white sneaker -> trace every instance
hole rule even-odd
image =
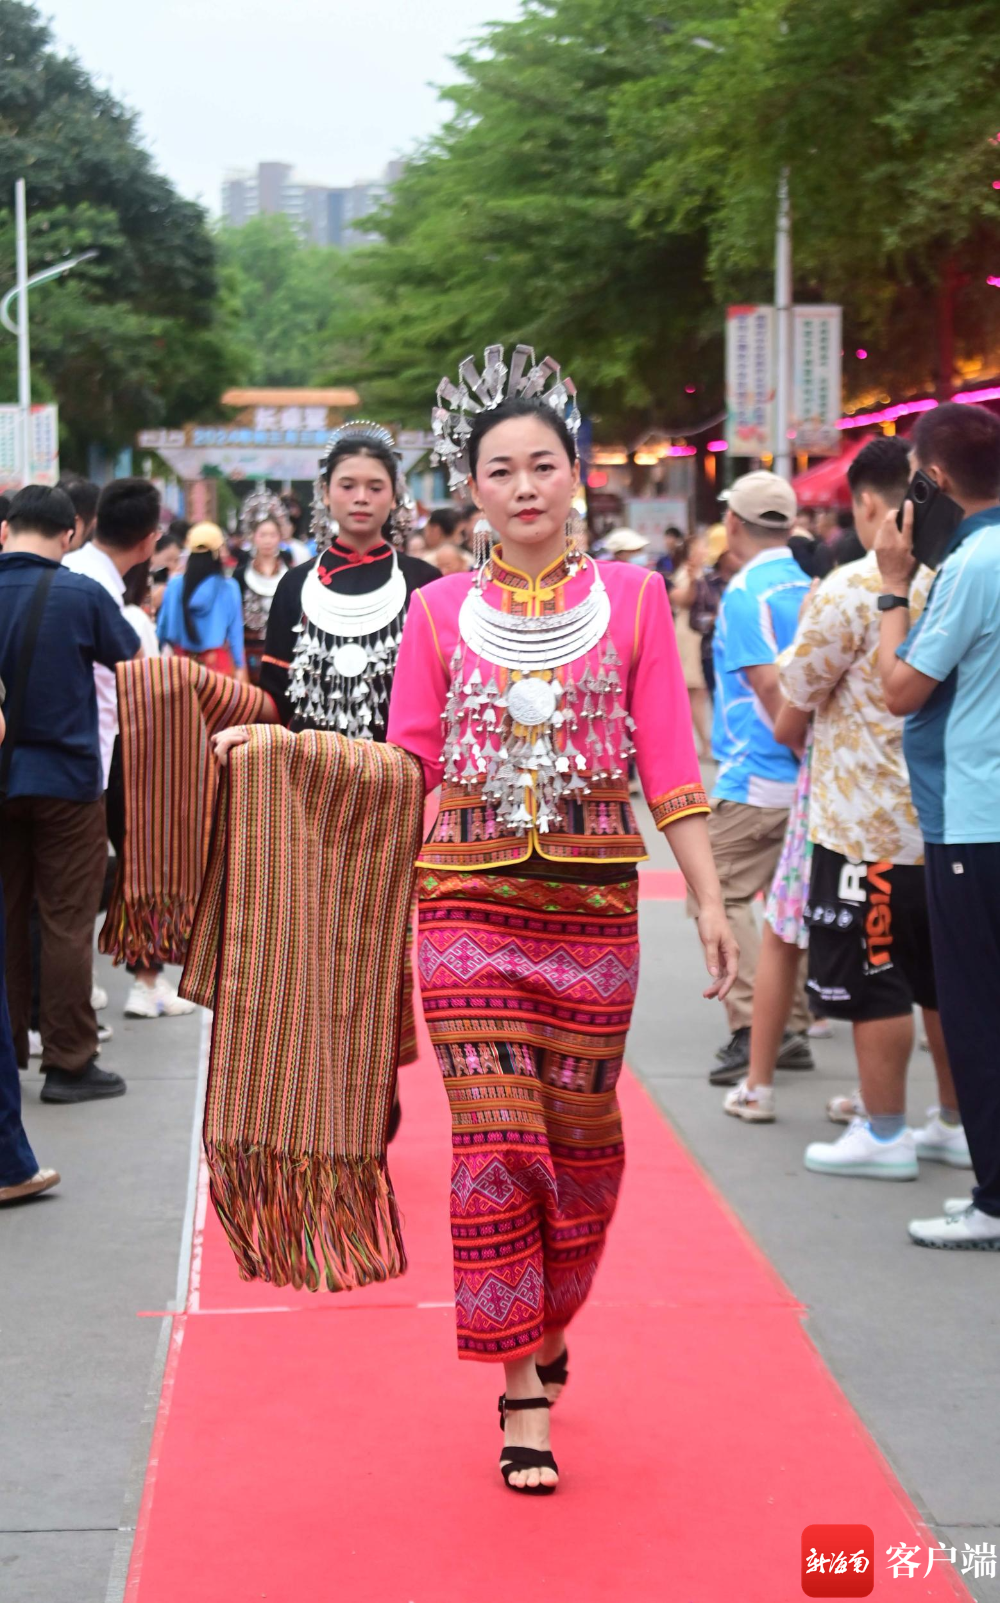
[[[29,1057],[36,1058],[41,1058],[43,1055],[43,1045],[40,1032],[29,1029],[28,1035],[29,1045]]]
[[[775,1095],[773,1087],[759,1087],[750,1091],[747,1078],[743,1079],[725,1095],[723,1106],[726,1112],[748,1122],[773,1122],[775,1118]]]
[[[826,1111],[828,1119],[835,1123],[848,1124],[855,1118],[865,1119],[867,1114],[859,1088],[850,1094],[836,1096],[828,1101]]]
[[[911,1221],[908,1228],[911,1239],[916,1243],[930,1247],[954,1249],[974,1249],[1000,1251],[1000,1218],[983,1213],[971,1204],[960,1212],[947,1212],[943,1217]]]
[[[897,1137],[889,1141],[880,1141],[872,1133],[865,1119],[855,1118],[842,1136],[834,1143],[814,1142],[807,1147],[804,1160],[806,1168],[817,1173],[884,1180],[915,1180],[918,1175],[917,1154],[912,1132],[905,1128]]]
[[[124,1013],[127,1018],[157,1018],[160,1012],[155,986],[149,986],[140,981],[134,981],[125,1003]]]
[[[815,1020],[807,1027],[806,1034],[809,1039],[832,1039],[833,1031],[830,1021],[825,1019]]]
[[[113,1027],[105,1024],[99,1024],[97,1028],[97,1037],[99,1043],[103,1043],[113,1038]]]
[[[972,1206],[972,1197],[968,1195],[963,1197],[953,1197],[944,1199],[943,1203],[943,1207],[945,1214],[955,1214],[960,1213]]]
[[[180,998],[175,988],[170,985],[165,976],[162,972],[157,978],[155,985],[155,990],[162,1014],[168,1016],[188,1015],[194,1012],[197,1005],[189,1000]]]
[[[91,1005],[94,1011],[98,1012],[108,1007],[109,999],[107,991],[94,980],[91,997]]]
[[[196,1005],[181,998],[161,973],[151,987],[140,981],[136,981],[131,988],[125,1007],[125,1016],[131,1018],[155,1018],[162,1015],[167,1016],[185,1015],[193,1012]]]
[[[912,1131],[919,1159],[938,1161],[956,1167],[972,1169],[972,1162],[963,1125],[949,1126],[940,1119],[938,1107],[928,1109],[928,1123],[923,1127]]]

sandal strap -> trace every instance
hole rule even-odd
[[[558,1474],[558,1467],[551,1451],[522,1447],[505,1447],[500,1454],[501,1467],[513,1469],[540,1468],[548,1468]]]
[[[536,1363],[536,1371],[543,1385],[565,1385],[568,1379],[568,1349],[564,1349],[561,1355],[554,1360],[546,1364]]]
[[[548,1409],[552,1406],[547,1398],[508,1399],[506,1394],[501,1394],[498,1401],[501,1428],[503,1428],[506,1414],[514,1411],[536,1409]]]

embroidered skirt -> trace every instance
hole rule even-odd
[[[590,1291],[616,1202],[625,1160],[616,1088],[638,980],[638,883],[635,870],[587,868],[592,880],[580,881],[580,868],[533,859],[517,868],[471,873],[420,870],[418,959],[424,1012],[449,1095],[453,1126],[451,1209],[459,1357],[496,1361],[524,1356],[540,1345],[547,1329],[565,1327]]]

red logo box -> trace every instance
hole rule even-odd
[[[802,1531],[802,1588],[807,1597],[825,1599],[855,1599],[868,1597],[874,1589],[874,1538],[872,1530],[866,1524],[809,1525]]]

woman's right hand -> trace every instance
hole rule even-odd
[[[215,757],[221,766],[226,766],[230,749],[248,743],[250,738],[250,730],[245,726],[235,726],[223,730],[212,737],[212,741]]]

